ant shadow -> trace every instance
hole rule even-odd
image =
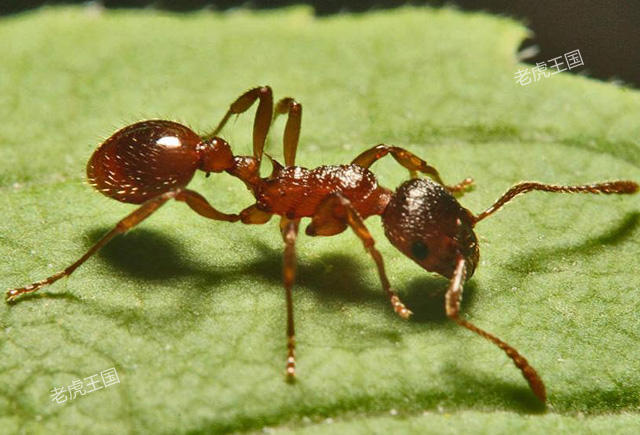
[[[574,245],[558,247],[556,246],[537,249],[506,264],[505,267],[512,272],[517,272],[522,275],[535,271],[538,272],[552,272],[546,266],[562,258],[568,258],[576,254],[580,254],[588,256],[594,255],[603,250],[608,246],[616,246],[628,240],[636,231],[640,226],[640,212],[633,212],[625,215],[623,219],[614,227]]]
[[[571,257],[579,254],[585,256],[596,255],[609,247],[617,246],[631,239],[640,230],[640,212],[627,213],[614,227],[605,230],[576,244],[568,246],[555,246],[536,249],[525,255],[520,256],[503,265],[506,270],[502,275],[515,279],[514,285],[518,286],[530,272],[547,273],[552,273],[551,264],[555,264],[559,261],[568,262]],[[590,390],[571,393],[561,392],[554,394],[557,400],[562,403],[562,408],[555,406],[556,411],[582,409],[591,412],[608,412],[615,409],[632,408],[637,405],[637,386],[620,384],[614,389],[602,389],[594,388]]]
[[[405,303],[413,312],[412,320],[419,323],[444,324],[457,328],[458,326],[447,317],[445,307],[445,295],[449,284],[448,280],[442,277],[436,276],[427,277],[422,276],[412,279],[409,283],[406,291],[402,299]],[[472,307],[476,299],[477,285],[475,281],[472,280],[465,283],[461,305],[461,312],[468,310]]]
[[[203,306],[215,297],[216,285],[253,276],[273,284],[281,284],[282,247],[275,248],[258,241],[253,242],[258,253],[253,260],[240,260],[235,264],[223,266],[210,265],[191,255],[178,238],[142,228],[114,239],[96,255],[125,276],[152,283],[173,280],[189,279],[191,289],[182,303],[194,307]],[[379,286],[372,288],[362,280],[363,274],[376,273],[373,264],[367,267],[365,260],[356,260],[348,255],[331,253],[321,256],[312,262],[299,262],[295,287],[305,289],[320,301],[319,310],[333,311],[337,305],[347,303],[378,310],[381,316],[398,317],[389,308],[389,302]],[[452,387],[449,399],[456,398],[457,403],[478,404],[477,396],[507,398],[511,410],[527,413],[536,413],[543,410],[526,386],[519,386],[472,372],[462,372],[459,368],[449,367],[441,374],[449,380]],[[542,267],[554,258],[576,254],[594,254],[606,245],[617,245],[631,237],[640,225],[640,213],[627,214],[617,226],[574,246],[538,249],[508,265],[507,269],[521,273]],[[402,299],[413,312],[412,322],[450,328],[458,327],[447,319],[444,307],[444,296],[449,282],[444,278],[432,276],[419,276],[409,281],[405,291],[401,293]],[[172,321],[174,313],[141,312],[124,307],[106,307],[98,302],[83,300],[71,295],[42,293],[31,296],[37,298],[58,298],[84,305],[118,322],[130,321],[148,325],[150,330],[159,330],[178,338],[189,330],[190,325],[198,321],[192,310],[186,310],[179,327]],[[367,330],[366,335],[377,345],[390,344],[400,339],[400,332],[368,324],[358,324],[353,327]],[[478,285],[472,280],[465,285],[462,310],[469,309],[475,302]],[[442,400],[442,393],[427,390],[417,394],[420,401],[426,405]],[[87,245],[100,239],[109,228],[95,228],[87,234]],[[606,403],[629,402],[629,393],[621,391]],[[612,391],[590,391],[594,397],[610,396]],[[558,398],[569,403],[580,402],[578,397]],[[468,395],[469,385],[473,385],[474,395]],[[136,292],[147,291],[136,288]]]
[[[176,314],[152,310],[143,314],[134,310],[117,307],[107,307],[88,301],[82,301],[110,318],[147,323],[156,330],[161,330],[177,338],[188,332],[188,324],[199,321],[193,308],[214,303],[216,290],[220,285],[252,278],[282,287],[282,247],[273,248],[260,241],[252,241],[257,253],[252,259],[239,259],[236,264],[222,266],[209,264],[191,255],[182,241],[169,235],[144,229],[138,229],[114,239],[97,253],[96,257],[108,264],[124,276],[148,282],[150,286],[137,286],[132,290],[141,296],[148,291],[153,291],[154,283],[169,281],[180,282],[182,288],[190,289],[180,303],[190,309],[182,310],[184,328],[176,328],[171,321]],[[307,290],[320,301],[318,310],[324,312],[335,312],[344,303],[379,311],[381,316],[385,315],[395,320],[397,315],[390,309],[389,301],[380,288],[371,288],[360,279],[364,273],[375,273],[375,266],[367,270],[350,256],[341,254],[327,254],[310,263],[298,262],[294,291]],[[358,328],[364,334],[390,345],[400,339],[400,333],[377,325],[358,324]],[[97,228],[87,233],[87,247],[99,240],[106,232],[108,228]]]
[[[98,257],[125,275],[152,283],[169,279],[189,278],[198,283],[191,287],[198,289],[189,293],[187,300],[194,306],[199,306],[214,295],[216,284],[253,275],[275,285],[282,284],[282,247],[272,247],[260,241],[252,241],[258,253],[253,260],[240,260],[237,266],[212,267],[188,256],[188,251],[180,241],[173,237],[157,232],[140,229],[115,239],[101,250]],[[305,289],[319,301],[318,310],[327,312],[336,310],[336,306],[344,303],[366,307],[392,319],[400,321],[390,308],[388,299],[378,284],[373,289],[361,279],[364,273],[376,274],[373,262],[367,267],[368,255],[363,261],[355,260],[352,256],[332,253],[323,255],[311,262],[298,262],[296,278],[296,287]],[[453,329],[460,328],[448,319],[445,312],[444,299],[449,280],[434,275],[418,277],[410,281],[401,298],[413,312],[412,322]],[[518,386],[498,381],[479,379],[474,373],[464,376],[460,373],[451,374],[443,373],[447,377],[460,399],[466,402],[478,400],[476,396],[465,398],[471,384],[480,389],[475,392],[487,390],[489,397],[508,397],[513,406],[525,412],[539,412],[540,404],[526,386]],[[384,346],[394,346],[401,338],[401,331],[366,323],[357,323],[346,329],[365,331],[352,343],[341,343],[336,346],[358,353],[363,347]],[[168,334],[180,335],[186,331],[178,331],[170,319],[156,318],[154,314],[131,314],[132,311],[95,305],[95,309],[119,321],[129,316],[137,322],[148,323],[156,328],[165,326]],[[462,309],[468,308],[473,304],[477,290],[476,282],[466,283]],[[105,233],[104,229],[95,229],[89,233],[89,240],[96,241]],[[423,400],[427,403],[441,396],[439,392],[431,392]],[[190,310],[183,310],[188,318]],[[197,318],[193,317],[190,321],[196,322]]]
[[[192,258],[179,240],[164,234],[143,229],[136,230],[113,240],[96,255],[115,269],[130,277],[152,283],[183,278],[197,279],[196,290],[188,298],[209,297],[222,282],[256,276],[272,284],[282,284],[282,247],[273,248],[261,241],[252,240],[258,252],[256,259],[239,261],[237,266],[212,267]],[[295,286],[308,290],[331,311],[339,303],[346,303],[380,310],[381,314],[396,320],[397,316],[389,307],[389,301],[379,284],[372,288],[363,282],[362,276],[371,273],[376,273],[373,261],[369,267],[349,255],[332,253],[323,255],[313,262],[298,262]],[[401,292],[401,298],[414,313],[412,321],[420,323],[448,323],[443,302],[449,280],[434,275],[422,276],[410,281],[405,292]],[[463,309],[470,307],[475,299],[477,285],[472,281],[466,284],[462,303]],[[87,235],[93,244],[106,232],[102,229],[94,229]]]
[[[98,253],[98,257],[127,276],[152,283],[169,279],[179,279],[183,277],[196,277],[203,288],[197,289],[198,293],[211,293],[205,287],[214,287],[222,282],[249,277],[258,277],[270,283],[282,283],[282,264],[283,248],[274,248],[254,239],[253,244],[258,253],[253,260],[240,259],[236,265],[224,266],[205,264],[197,259],[190,258],[188,251],[178,239],[156,232],[143,229],[137,229],[131,233],[113,240]],[[350,256],[339,254],[322,255],[316,263],[308,264],[297,262],[296,286],[311,289],[317,296],[329,300],[339,300],[356,303],[369,303],[373,293],[359,281],[361,267]],[[104,229],[96,229],[89,234],[88,239],[96,242],[104,233]]]

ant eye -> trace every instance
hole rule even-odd
[[[421,241],[417,241],[412,243],[411,248],[412,256],[419,260],[424,260],[429,255],[429,251],[427,246],[422,242]]]

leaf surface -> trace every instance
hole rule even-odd
[[[284,383],[285,303],[281,282],[282,246],[276,220],[260,227],[206,221],[179,203],[168,204],[132,232],[115,240],[70,277],[14,305],[0,305],[0,426],[5,432],[150,433],[256,431],[266,427],[309,432],[514,432],[605,430],[635,433],[640,429],[639,315],[640,195],[620,197],[531,193],[476,227],[481,245],[481,265],[465,289],[464,316],[515,346],[537,368],[547,385],[550,406],[543,414],[520,374],[498,348],[446,320],[443,309],[446,280],[426,273],[388,244],[377,217],[366,221],[385,259],[392,284],[415,315],[408,323],[395,316],[380,288],[373,264],[352,233],[316,240],[301,235],[298,242],[298,276],[294,294],[298,347],[298,383]],[[640,93],[564,72],[522,87],[513,78],[520,65],[513,56],[527,30],[511,20],[456,11],[407,8],[378,13],[314,18],[306,7],[264,12],[167,14],[153,11],[110,11],[100,14],[79,8],[47,8],[0,21],[0,216],[0,285],[7,289],[40,279],[71,263],[133,207],[104,198],[84,183],[84,166],[96,146],[118,128],[143,118],[175,119],[203,132],[210,130],[241,91],[260,84],[271,84],[277,97],[292,96],[304,104],[304,115],[298,163],[305,166],[348,162],[367,147],[382,142],[400,145],[427,159],[451,183],[473,175],[477,187],[460,200],[470,211],[481,212],[512,184],[524,180],[574,184],[639,177]],[[253,202],[243,185],[226,175],[197,176],[191,185],[221,211],[237,211]],[[60,405],[51,400],[50,390],[115,366],[121,382]],[[237,154],[250,154],[251,115],[244,115],[224,133]],[[385,186],[396,187],[407,175],[390,158],[373,166]],[[272,131],[268,152],[281,159],[281,120]]]

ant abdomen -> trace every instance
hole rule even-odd
[[[175,188],[186,186],[200,165],[200,156],[198,148],[203,141],[197,134],[187,127],[171,121],[153,120],[135,123],[118,131],[104,142],[93,154],[87,165],[87,176],[90,183],[104,195],[123,202],[138,204]]]
[[[474,223],[472,214],[466,209],[441,185],[426,179],[412,179],[402,184],[393,194],[382,216],[385,233],[394,246],[425,269],[442,275],[449,278],[453,275],[458,255],[462,255],[467,261],[467,276],[470,277],[473,273],[479,257],[477,239],[473,230]]]

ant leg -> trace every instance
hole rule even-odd
[[[490,207],[476,216],[474,221],[477,222],[489,216],[515,197],[520,194],[536,190],[551,192],[569,193],[618,194],[629,194],[637,192],[639,188],[638,184],[632,181],[613,181],[594,184],[573,186],[544,184],[536,182],[526,182],[515,185],[511,188]]]
[[[13,289],[6,292],[6,301],[12,301],[22,294],[27,293],[34,292],[43,287],[49,285],[62,278],[70,275],[74,271],[96,252],[117,235],[124,233],[134,227],[148,217],[169,200],[179,194],[179,190],[173,190],[160,195],[146,202],[132,213],[127,216],[123,219],[109,232],[99,241],[86,252],[81,258],[65,269],[45,279],[21,288]]]
[[[302,105],[292,98],[289,97],[279,100],[275,107],[274,120],[281,114],[288,114],[284,132],[283,141],[285,165],[290,166],[294,165],[301,127]]]
[[[333,196],[329,196],[316,209],[311,222],[306,228],[305,233],[309,236],[332,236],[343,232],[348,226],[344,209]]]
[[[194,211],[204,217],[216,220],[231,222],[235,222],[240,220],[240,216],[236,214],[227,214],[219,211],[212,207],[204,197],[195,191],[186,189],[179,192],[175,197],[176,200],[184,202]]]
[[[248,90],[233,102],[223,118],[215,129],[210,133],[202,137],[209,139],[217,135],[222,129],[233,114],[238,115],[246,111],[252,106],[255,101],[259,99],[259,102],[254,121],[253,132],[253,155],[259,161],[261,160],[266,139],[272,119],[273,113],[273,100],[272,91],[269,86],[263,86]]]
[[[412,153],[402,148],[383,144],[379,144],[362,153],[353,160],[352,163],[368,169],[374,163],[390,153],[398,163],[410,171],[410,178],[417,178],[417,173],[420,172],[430,176],[433,180],[442,185],[448,190],[453,193],[464,193],[473,183],[473,178],[467,178],[453,186],[446,185],[435,168],[429,165],[423,160]]]
[[[182,201],[188,204],[192,210],[205,217],[212,219],[231,222],[235,222],[239,220],[241,216],[234,214],[226,214],[218,211],[209,204],[206,199],[196,192],[188,190],[175,190],[167,192],[146,202],[136,210],[120,221],[115,227],[93,246],[77,261],[62,271],[55,274],[45,279],[21,288],[9,290],[6,295],[7,301],[12,301],[22,294],[27,293],[34,292],[43,287],[49,285],[62,278],[70,275],[89,258],[116,236],[130,230],[152,214],[161,206],[169,200],[173,198],[178,201]]]
[[[242,223],[247,224],[263,224],[269,221],[272,216],[272,213],[266,212],[258,208],[256,204],[255,204],[246,208],[240,212],[240,219]]]
[[[515,348],[491,334],[479,328],[473,324],[463,319],[458,316],[462,297],[463,287],[466,277],[466,263],[463,257],[459,255],[456,265],[450,284],[445,297],[445,305],[447,316],[460,325],[474,332],[495,344],[506,353],[506,354],[521,371],[535,395],[544,403],[546,399],[545,385],[535,370],[522,355],[517,352]]]
[[[287,315],[287,346],[288,352],[286,366],[286,374],[290,380],[295,376],[295,336],[293,310],[292,288],[295,279],[296,267],[295,244],[298,232],[299,224],[299,219],[292,220],[282,217],[280,224],[282,236],[285,243],[283,271],[283,281],[286,293]]]
[[[311,235],[332,235],[343,231],[347,223],[361,240],[366,250],[372,257],[377,267],[379,276],[383,289],[388,296],[395,312],[404,319],[408,319],[412,313],[401,301],[392,289],[386,274],[383,259],[380,253],[375,247],[375,241],[357,211],[352,205],[350,201],[340,193],[335,193],[330,196],[320,205],[316,214],[312,219],[312,223],[306,228],[306,234]]]

